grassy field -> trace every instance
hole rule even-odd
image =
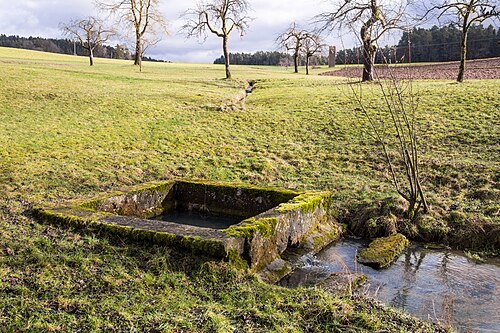
[[[94,67],[88,66],[85,58],[0,48],[0,282],[0,331],[146,331],[291,332],[387,330],[392,331],[434,330],[407,317],[359,298],[334,296],[315,289],[288,290],[260,283],[251,275],[233,270],[224,263],[215,263],[159,247],[152,247],[85,232],[41,224],[30,217],[29,208],[38,204],[90,197],[146,181],[182,177],[244,182],[302,189],[327,189],[333,191],[339,219],[350,215],[360,204],[367,205],[394,194],[384,175],[384,166],[375,144],[353,111],[357,106],[345,81],[338,78],[298,75],[280,68],[233,66],[233,81],[223,80],[223,68],[215,65],[161,64],[146,63],[142,73],[128,62],[97,59]],[[419,97],[419,116],[424,184],[434,211],[453,229],[465,228],[469,225],[499,225],[500,163],[500,80],[457,83],[449,81],[414,82],[414,89]],[[248,80],[257,80],[256,89],[247,100],[245,109],[228,112],[219,112],[219,107],[246,87]],[[365,85],[366,103],[375,106],[379,104],[377,85]],[[451,205],[459,212],[460,220],[448,217]]]

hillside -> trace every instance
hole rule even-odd
[[[242,182],[298,189],[333,190],[337,219],[348,217],[361,205],[369,206],[394,193],[384,176],[384,167],[375,144],[352,111],[357,107],[343,78],[297,75],[277,67],[233,66],[234,81],[223,80],[223,67],[215,65],[145,63],[142,74],[128,61],[97,59],[95,67],[88,67],[86,58],[0,48],[0,283],[0,331],[82,331],[220,332],[403,331],[432,332],[438,328],[356,296],[334,296],[315,288],[291,290],[258,282],[254,275],[239,271],[222,262],[215,262],[167,248],[132,242],[115,237],[40,223],[29,215],[33,205],[90,197],[147,181],[180,177]],[[500,159],[500,80],[472,81],[461,84],[439,81],[415,81],[414,90],[418,93],[422,171],[431,206],[450,232],[469,232],[469,228],[495,228],[499,225]],[[222,112],[219,107],[246,88],[248,79],[257,81],[244,109]],[[366,85],[367,104],[379,104],[377,85]],[[462,225],[450,218],[450,207],[457,205]],[[491,248],[492,243],[480,243],[481,248]]]

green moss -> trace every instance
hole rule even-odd
[[[384,268],[388,266],[399,257],[399,256],[405,249],[409,243],[405,236],[401,234],[395,234],[388,237],[380,238],[376,239],[370,243],[368,248],[361,250],[358,254],[358,262],[377,268]]]
[[[232,249],[234,250],[230,250],[227,257],[230,264],[234,267],[241,270],[245,270],[248,269],[248,262],[243,259],[236,250]]]
[[[83,210],[79,208],[71,207],[48,209],[40,207],[35,207],[33,210],[33,214],[39,218],[50,223],[69,226],[80,228],[87,226],[96,221],[100,218],[109,214],[103,213],[97,213],[93,211],[87,210]]]
[[[332,192],[307,192],[301,194],[297,196],[290,202],[283,203],[278,206],[277,210],[282,213],[299,210],[303,213],[312,213],[316,208],[322,204],[327,210],[331,204],[331,200]]]
[[[175,181],[163,181],[159,182],[154,182],[144,183],[144,184],[133,187],[130,191],[127,191],[127,193],[134,194],[139,194],[146,191],[153,192],[159,192],[166,193],[171,190],[171,188],[175,185]]]
[[[464,212],[458,211],[452,211],[450,214],[448,219],[450,223],[454,224],[455,225],[464,226],[467,222],[467,216]]]
[[[426,239],[432,241],[439,241],[443,240],[450,230],[447,224],[444,220],[440,218],[436,218],[429,214],[420,214],[415,218],[415,222],[418,228],[419,233]]]
[[[131,240],[139,241],[152,242],[156,233],[155,231],[140,229],[135,228],[131,231],[130,236]]]
[[[319,251],[329,244],[339,239],[345,230],[345,225],[341,225],[335,222],[329,218],[325,216],[318,224],[315,228],[308,233],[301,241],[301,243],[310,248],[315,252]]]
[[[449,249],[448,247],[442,244],[432,243],[426,243],[425,245],[424,243],[424,248],[428,249],[437,250]]]
[[[283,260],[278,257],[275,261],[279,263],[276,265],[271,265],[271,269],[269,266],[259,272],[261,279],[268,283],[276,283],[289,274],[293,271],[293,267],[287,262]]]
[[[168,193],[174,185],[176,183],[173,181],[164,181],[162,182],[151,182],[135,186],[124,192],[123,191],[115,192],[109,194],[98,198],[87,201],[79,205],[80,207],[95,210],[100,210],[102,205],[105,201],[116,197],[123,196],[130,197],[134,195],[139,195],[145,192],[152,194],[157,193]],[[154,215],[157,213],[156,210],[150,215]],[[161,207],[157,208],[161,210]]]
[[[242,194],[247,197],[250,203],[255,198],[261,197],[265,199],[270,208],[297,197],[301,193],[295,191],[273,187],[258,186],[249,184],[208,181],[204,180],[177,180],[177,185],[182,193],[185,188],[188,191],[193,191],[196,197],[201,191],[205,191],[205,193],[212,193],[217,196],[225,199],[228,198],[235,198]],[[230,206],[218,207],[214,207],[222,213],[235,216],[247,216],[248,211],[240,211],[245,209],[240,207],[238,210]]]
[[[228,236],[237,237],[251,238],[258,231],[263,237],[268,238],[273,236],[278,222],[277,218],[271,217],[273,218],[250,218],[243,221],[239,224],[230,226],[229,228],[223,230]]]
[[[340,228],[331,231],[323,234],[319,234],[312,236],[313,243],[313,247],[315,251],[318,251],[322,249],[327,245],[340,238],[342,232]]]
[[[101,197],[89,200],[84,202],[79,205],[79,207],[87,209],[95,210],[99,210],[101,205],[106,200],[119,196],[125,195],[127,193],[121,192],[113,192]]]
[[[177,237],[176,235],[164,232],[156,232],[153,239],[154,242],[161,245],[168,245],[166,246],[174,245],[176,242]]]

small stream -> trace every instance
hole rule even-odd
[[[361,288],[361,292],[377,299],[385,304],[400,309],[424,319],[451,325],[460,332],[474,331],[485,332],[500,332],[500,261],[497,259],[478,264],[470,260],[460,253],[455,251],[426,249],[418,245],[413,245],[389,269],[377,270],[356,263],[355,257],[358,250],[367,245],[367,240],[346,239],[327,248],[315,256],[307,255],[300,258],[300,267],[279,283],[287,287],[308,286],[317,284],[336,272],[356,272],[365,274],[368,279],[368,284]]]

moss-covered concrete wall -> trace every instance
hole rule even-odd
[[[132,216],[144,218],[150,218],[172,210],[181,211],[199,211],[216,216],[226,216],[246,218],[257,215],[301,195],[299,192],[281,189],[260,187],[246,184],[233,184],[217,182],[190,180],[181,180],[179,181],[171,181],[148,183],[134,188],[125,192],[119,192],[100,198],[83,203],[81,206],[99,211],[103,211],[125,216]]]
[[[340,236],[342,231],[341,227],[332,220],[328,213],[331,202],[331,192],[305,192],[289,201],[256,216],[246,220],[225,230],[228,235],[245,238],[246,242],[244,255],[252,269],[258,271],[275,261],[289,246],[308,247],[312,252],[316,252]]]
[[[166,210],[172,209],[174,192],[175,181],[167,181],[163,182],[157,182],[144,184],[125,192],[119,192],[111,194],[107,196],[86,202],[80,206],[91,209],[98,211],[108,212],[124,216],[131,216],[143,218],[150,218],[161,214]]]
[[[286,202],[299,195],[300,193],[294,191],[272,188],[259,187],[245,184],[230,184],[217,182],[197,181],[178,181],[175,186],[175,196],[176,208],[179,210],[187,210],[208,211],[211,215],[234,216],[246,218],[260,214],[282,203]]]

